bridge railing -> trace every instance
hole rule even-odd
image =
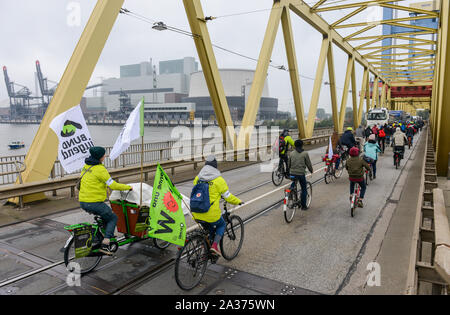
[[[144,143],[144,163],[149,163],[157,161],[165,161],[171,159],[171,152],[175,144],[191,147],[192,152],[198,152],[197,149],[203,151],[205,145],[220,145],[222,142],[211,142],[214,138],[206,138],[202,140],[194,139],[184,141],[176,140],[172,140],[157,142]],[[141,144],[134,144],[124,153],[119,156],[116,160],[112,161],[108,158],[113,147],[105,147],[107,157],[104,162],[106,169],[113,169],[140,164],[141,154]],[[0,186],[16,183],[19,174],[16,166],[16,162],[24,163],[25,155],[15,155],[0,157]],[[63,177],[68,175],[63,169],[59,160],[56,160],[50,174],[49,179],[53,179]],[[319,128],[314,131],[314,137],[329,136],[333,130],[329,128]],[[297,130],[292,130],[291,133],[295,140],[298,134]],[[202,144],[196,144],[201,140]]]
[[[450,287],[450,233],[443,194],[441,189],[438,189],[438,183],[435,160],[435,153],[432,144],[431,134],[428,128],[425,154],[423,164],[421,185],[412,242],[409,268],[406,291],[408,295],[432,294],[437,295],[448,294]]]

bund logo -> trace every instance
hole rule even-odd
[[[68,120],[64,123],[64,124],[63,128],[61,132],[61,136],[64,137],[70,137],[74,135],[75,134],[77,129],[82,129],[82,125],[72,121]]]

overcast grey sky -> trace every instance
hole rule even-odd
[[[16,0],[0,2],[0,40],[2,44],[0,50],[0,66],[7,66],[10,77],[15,82],[28,86],[31,90],[35,92],[34,74],[36,60],[40,60],[44,75],[54,81],[59,81],[62,75],[96,2],[91,0]],[[149,24],[121,14],[118,18],[97,65],[90,83],[98,83],[102,78],[119,77],[119,65],[142,62],[152,58],[157,66],[160,60],[178,59],[187,56],[193,56],[198,59],[193,41],[190,37],[167,31],[161,32],[153,30]],[[219,18],[225,15],[272,8],[273,0],[202,0],[203,9],[206,16],[220,16],[215,20],[207,23],[213,43],[251,57],[258,58],[261,47],[270,11],[266,11]],[[124,6],[131,11],[181,29],[190,30],[182,0],[126,0]],[[291,12],[298,61],[301,74],[308,77],[315,77],[318,56],[322,39],[318,32]],[[289,76],[289,72],[269,68],[269,87],[271,96],[279,98],[280,110],[294,111]],[[216,49],[216,58],[220,68],[235,68],[256,69],[256,62]],[[338,101],[341,98],[347,59],[347,55],[334,46],[335,69],[338,89]],[[273,65],[284,65],[288,69],[281,27],[280,25],[272,57]],[[301,82],[305,111],[308,111],[314,81],[302,77]],[[319,105],[331,113],[329,87],[323,85]],[[79,25],[71,25],[67,21],[78,4],[80,8],[81,18]],[[342,10],[322,16],[329,21],[337,20],[349,11]],[[0,101],[8,98],[2,73],[0,80]],[[358,92],[362,74],[362,67],[357,65]],[[353,20],[362,21],[371,12],[363,12]],[[328,81],[327,69],[323,81]],[[381,27],[371,33],[380,33]],[[408,5],[410,1],[404,1],[402,5]],[[311,0],[306,3],[315,3]],[[346,2],[358,2],[350,0]]]

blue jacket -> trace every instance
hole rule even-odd
[[[349,148],[356,146],[356,141],[352,132],[348,130],[344,132],[340,139],[340,144],[343,145],[347,146]]]
[[[381,153],[381,150],[378,144],[377,143],[373,143],[367,142],[364,146],[365,156],[369,157],[377,161],[378,153]]]

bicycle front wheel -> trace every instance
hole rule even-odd
[[[189,239],[189,240],[183,248],[178,252],[175,264],[175,279],[178,286],[184,290],[190,290],[196,287],[200,282],[205,274],[208,260],[208,252],[209,250],[205,238],[200,235],[196,235]]]
[[[280,167],[279,167],[272,172],[272,181],[275,186],[280,186],[284,178],[284,167],[282,166]]]
[[[166,241],[159,239],[153,238],[153,243],[155,247],[161,250],[163,250],[170,246],[170,243]]]
[[[220,247],[222,255],[226,260],[231,260],[235,258],[238,254],[242,246],[244,238],[244,225],[243,221],[240,217],[236,215],[230,216],[223,236],[220,242]]]
[[[285,220],[287,223],[291,223],[295,214],[298,203],[299,200],[296,192],[297,190],[296,189],[292,189],[289,197],[287,203],[284,208],[284,216]],[[295,184],[298,185],[298,184],[299,183]]]
[[[69,269],[69,264],[72,262],[77,264],[81,267],[79,268],[80,274],[86,274],[90,272],[95,269],[102,259],[102,255],[97,255],[92,253],[85,257],[75,258],[75,238],[72,238],[68,245],[65,249],[64,254],[64,261],[65,265],[69,272],[78,271],[75,267],[71,265]]]

